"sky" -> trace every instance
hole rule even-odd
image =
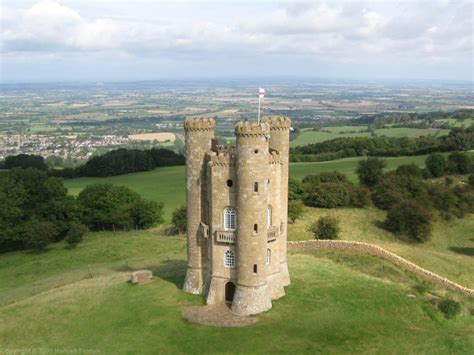
[[[156,0],[2,0],[0,7],[0,82],[80,81],[98,81],[283,77],[345,79],[382,79],[473,80],[474,67],[473,32],[474,2],[458,0],[448,1],[313,1],[309,2],[261,1],[179,1],[167,2]]]

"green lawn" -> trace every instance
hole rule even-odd
[[[201,297],[189,295],[181,291],[185,270],[185,239],[181,237],[161,237],[159,230],[122,233],[89,233],[76,250],[65,250],[62,243],[53,245],[46,253],[13,252],[0,256],[0,350],[22,352],[48,352],[155,353],[342,353],[386,353],[463,354],[472,353],[474,346],[472,329],[474,323],[469,313],[472,303],[458,295],[450,294],[462,303],[462,313],[454,319],[446,320],[425,295],[414,293],[412,287],[420,281],[388,265],[380,272],[380,259],[345,255],[344,262],[335,262],[341,255],[293,252],[288,256],[292,283],[286,290],[286,296],[275,302],[272,310],[260,316],[260,322],[247,328],[217,328],[186,323],[181,316],[181,306],[203,303]],[[131,269],[152,268],[155,276],[153,282],[145,286],[133,286],[127,283]],[[442,296],[443,291],[433,290],[434,294]]]
[[[158,168],[152,171],[129,174],[105,178],[82,178],[65,180],[65,184],[71,194],[76,195],[86,186],[93,183],[105,182],[122,185],[126,185],[143,196],[156,201],[162,201],[165,205],[165,220],[170,221],[171,215],[174,209],[178,206],[185,203],[185,193],[184,166],[178,167],[170,167]],[[337,170],[346,174],[350,180],[355,182],[357,179],[354,172],[361,157],[356,157],[324,162],[306,163],[294,163],[290,164],[290,173],[292,177],[301,178],[310,174],[316,174],[321,172]],[[412,156],[410,157],[403,157],[385,158],[388,169],[393,169],[402,164],[412,163],[422,166],[427,156]]]

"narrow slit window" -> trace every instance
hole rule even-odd
[[[258,187],[259,189],[258,185],[258,182],[254,182],[253,192],[254,190],[254,192],[258,192]]]
[[[258,224],[254,224],[253,229],[255,234],[259,233],[258,232]]]
[[[256,274],[257,274],[257,264],[254,264],[253,267],[253,273]]]

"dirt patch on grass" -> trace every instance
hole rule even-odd
[[[258,323],[258,317],[242,316],[238,316],[231,313],[229,307],[225,305],[207,305],[205,306],[193,306],[183,307],[182,312],[183,318],[190,322],[209,326],[228,327],[243,327]]]

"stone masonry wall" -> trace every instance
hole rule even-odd
[[[313,249],[328,250],[346,250],[380,257],[391,262],[396,265],[408,271],[412,272],[418,276],[426,280],[440,285],[445,288],[462,293],[470,297],[474,297],[474,290],[460,285],[436,274],[420,267],[413,263],[401,257],[378,246],[371,244],[353,241],[331,240],[307,240],[309,241],[288,242],[288,249],[293,250],[309,250]]]

